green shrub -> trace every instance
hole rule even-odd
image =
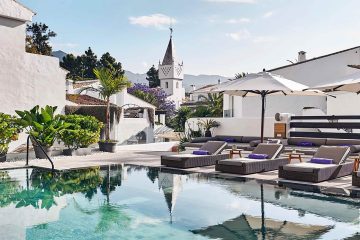
[[[60,133],[60,140],[63,141],[66,146],[71,149],[75,149],[87,147],[92,144],[98,142],[100,137],[100,132],[104,125],[93,116],[71,115],[64,115],[60,118],[66,123],[70,125]]]
[[[8,147],[11,141],[16,140],[19,132],[20,132],[21,128],[20,127],[17,123],[17,119],[14,117],[7,114],[1,113],[0,114],[0,154],[6,154],[8,150]]]
[[[32,135],[41,145],[47,147],[51,147],[63,129],[67,128],[68,125],[64,123],[64,122],[60,117],[60,115],[55,115],[55,110],[56,112],[57,107],[47,106],[44,108],[40,108],[39,106],[35,106],[34,108],[29,111],[15,111],[20,116],[19,123],[22,126],[26,129],[28,134]]]

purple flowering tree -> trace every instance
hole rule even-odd
[[[139,83],[135,83],[133,86],[127,89],[128,93],[136,96],[139,97],[139,95],[135,93],[139,92],[138,91],[142,92],[146,95],[150,95],[156,99],[155,104],[158,110],[162,110],[166,111],[168,116],[173,115],[175,111],[175,104],[173,101],[167,100],[168,95],[167,95],[163,89],[159,88],[151,88],[148,86],[144,84]],[[142,99],[145,100],[146,102],[146,99]]]

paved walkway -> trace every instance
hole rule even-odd
[[[127,164],[147,166],[160,167],[160,156],[164,154],[174,154],[168,151],[155,151],[156,147],[151,150],[142,151],[134,149],[130,150],[125,148],[119,150],[115,153],[107,153],[97,152],[88,156],[67,157],[63,156],[59,157],[54,157],[53,159],[56,170],[64,170],[116,164]],[[303,190],[307,190],[340,195],[349,196],[350,194],[360,196],[360,188],[356,188],[351,185],[352,181],[351,176],[348,176],[332,180],[319,183],[308,183],[279,179],[277,171],[266,172],[257,174],[243,175],[231,174],[216,172],[214,166],[205,167],[188,169],[181,171],[188,172],[193,172],[210,174],[218,177],[231,178],[252,179],[262,181],[271,184],[276,184],[288,186],[292,188],[298,188]],[[23,168],[25,165],[25,161],[19,161],[15,162],[10,162],[0,163],[0,169],[4,169]],[[29,167],[38,167],[51,169],[51,166],[48,160],[31,160],[29,163]]]

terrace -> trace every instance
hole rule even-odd
[[[155,167],[163,169],[170,169],[186,173],[204,173],[210,176],[228,178],[226,179],[254,180],[268,184],[280,186],[287,186],[294,189],[336,195],[358,197],[360,196],[360,188],[352,185],[352,177],[351,175],[318,183],[314,183],[282,179],[278,177],[278,170],[272,171],[245,175],[226,173],[215,171],[215,166],[200,167],[185,169],[177,169],[164,166],[161,165],[161,155],[170,155],[174,153],[168,150],[174,145],[172,141],[167,143],[161,143],[145,144],[122,146],[117,147],[116,153],[110,153],[96,152],[88,156],[58,156],[52,158],[56,171],[60,171],[83,168],[123,164],[128,164],[142,166]],[[41,168],[51,170],[51,166],[48,160],[42,159],[31,159],[27,167]],[[0,163],[0,169],[4,170],[13,169],[24,168],[24,161],[16,161],[12,162]],[[307,161],[312,157],[309,155],[305,155],[303,161]],[[248,155],[251,151],[243,151],[244,156]],[[292,163],[297,162],[297,160],[292,160]],[[186,152],[191,152],[191,149]]]

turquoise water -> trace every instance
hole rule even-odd
[[[32,169],[0,171],[0,239],[27,239],[31,240],[54,239],[223,239],[360,239],[359,211],[360,207],[360,200],[298,191],[271,185],[263,185],[253,181],[243,182],[213,178],[200,174],[183,175],[160,171],[154,168],[126,166],[112,166],[114,167],[85,169],[52,174],[48,172]]]

